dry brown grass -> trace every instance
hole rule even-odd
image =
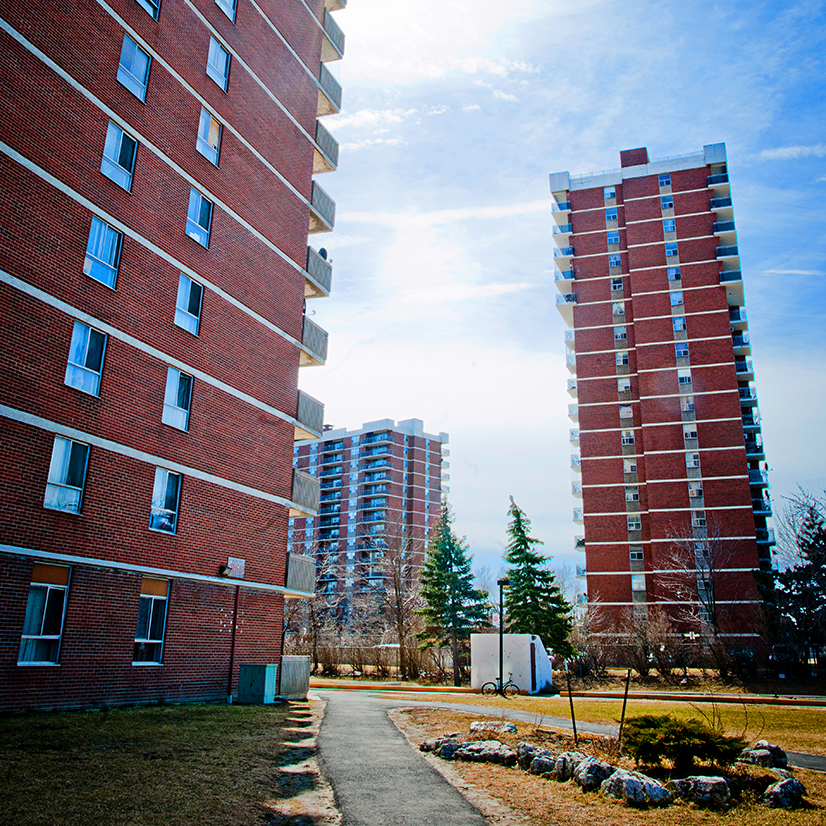
[[[315,784],[313,772],[302,770],[312,751],[312,713],[305,703],[278,706],[198,705],[144,707],[91,712],[31,713],[0,717],[0,821],[17,826],[211,826],[251,826],[272,822],[284,808],[284,801],[300,795]]]
[[[703,826],[710,824],[720,826],[822,826],[826,821],[826,775],[797,769],[794,773],[807,787],[807,807],[792,812],[768,809],[759,805],[751,798],[727,812],[712,812],[679,802],[665,809],[637,810],[618,802],[608,801],[596,793],[584,793],[574,784],[545,780],[522,771],[491,764],[469,763],[457,761],[449,763],[450,768],[459,774],[464,782],[507,805],[520,817],[537,826],[557,826],[561,824],[583,826]],[[414,709],[405,713],[409,723],[405,732],[413,742],[452,731],[467,730],[474,716],[435,709]],[[533,725],[518,723],[519,734],[510,738],[498,737],[513,744],[519,740],[531,740]],[[560,738],[553,744],[558,748],[569,740],[563,733],[545,736]],[[581,750],[598,752],[600,747],[591,745]]]

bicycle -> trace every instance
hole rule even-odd
[[[500,678],[497,676],[494,681],[490,681],[482,685],[481,691],[485,695],[489,695],[498,694],[503,697],[508,698],[516,696],[520,693],[519,687],[512,681],[512,672],[509,672],[507,681],[502,685],[500,685]]]

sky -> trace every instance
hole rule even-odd
[[[501,570],[510,495],[526,513],[556,567],[585,563],[574,549],[572,511],[569,428],[563,319],[556,312],[548,173],[567,170],[573,175],[619,168],[619,150],[647,145],[651,159],[697,152],[706,144],[726,142],[763,431],[776,512],[799,486],[817,493],[826,488],[826,298],[826,223],[826,2],[648,2],[633,0],[415,0],[351,0],[335,17],[347,36],[344,61],[327,64],[344,85],[342,112],[323,121],[341,144],[339,171],[317,178],[337,204],[335,232],[310,238],[334,260],[332,296],[308,302],[308,311],[330,334],[328,365],[301,370],[300,387],[326,403],[325,422],[350,429],[380,418],[421,418],[428,433],[450,433],[450,494],[458,534],[467,536],[475,567]]]

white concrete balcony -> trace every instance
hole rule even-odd
[[[330,292],[332,267],[326,256],[326,251],[322,250],[318,252],[308,246],[306,264],[304,272],[305,276],[304,298],[328,297]]]
[[[303,321],[302,344],[299,366],[321,366],[326,362],[328,342],[328,333],[318,325],[311,321],[309,317],[305,316]]]
[[[289,513],[290,517],[303,516],[315,516],[318,510],[320,502],[320,481],[315,477],[300,470],[294,469],[292,473],[292,488],[291,497],[292,505]]]
[[[336,207],[335,203],[316,181],[312,181],[311,206],[308,230],[309,234],[332,231],[334,227]]]
[[[295,440],[318,438],[322,435],[323,429],[324,405],[319,401],[302,390],[298,390],[296,417],[294,436]]]
[[[345,37],[342,31],[328,10],[325,8],[323,20],[323,32],[321,58],[322,62],[328,62],[338,60],[342,58],[344,53]]]
[[[320,63],[320,67],[318,79],[318,91],[317,116],[324,116],[338,113],[341,108],[342,89],[340,84],[331,73],[324,63]]]
[[[339,143],[318,119],[316,125],[314,147],[313,174],[320,174],[335,171],[338,165],[339,155]]]

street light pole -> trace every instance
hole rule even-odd
[[[500,693],[504,696],[504,692],[503,687],[504,683],[503,676],[503,644],[504,622],[503,588],[510,585],[510,580],[507,578],[503,578],[496,581],[499,588],[499,680],[499,684],[498,688]]]

